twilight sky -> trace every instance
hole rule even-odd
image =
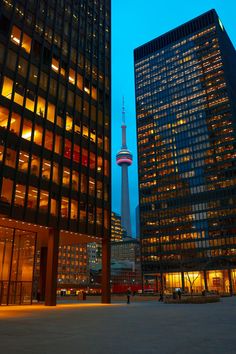
[[[216,10],[223,23],[225,28],[235,47],[236,47],[236,0],[199,0],[195,1],[189,0],[112,0],[112,210],[120,214],[121,174],[121,168],[115,164],[115,156],[121,146],[121,127],[122,96],[125,97],[126,118],[127,130],[127,144],[133,155],[133,164],[129,169],[130,206],[131,210],[132,234],[136,236],[135,209],[138,204],[137,150],[136,137],[135,102],[134,82],[133,49],[188,21],[213,8]]]

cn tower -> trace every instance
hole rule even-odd
[[[122,169],[122,173],[121,196],[121,225],[125,228],[127,232],[127,236],[131,237],[132,235],[131,231],[130,210],[129,194],[128,177],[128,168],[132,163],[132,156],[131,152],[127,149],[126,140],[126,132],[125,115],[124,100],[123,98],[122,117],[122,123],[121,127],[122,131],[122,143],[121,150],[117,153],[116,158],[116,162]]]

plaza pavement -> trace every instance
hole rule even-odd
[[[147,301],[137,297],[135,302],[131,297],[131,304],[127,305],[124,298],[115,298],[112,305],[103,305],[96,303],[91,303],[92,298],[82,303],[61,304],[55,308],[50,308],[39,305],[28,306],[6,307],[0,308],[0,354],[117,354],[197,354],[236,354],[236,297],[221,299],[220,303],[205,304],[199,305],[169,304],[158,303],[156,298],[151,298]]]

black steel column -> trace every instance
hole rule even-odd
[[[56,306],[56,300],[57,280],[57,276],[58,258],[59,236],[59,230],[54,229],[50,229],[49,232],[48,238],[47,259],[46,279],[45,300],[45,305],[48,306]]]
[[[102,303],[110,303],[111,301],[110,288],[110,241],[108,237],[106,237],[102,239],[102,299]]]

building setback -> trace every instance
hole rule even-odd
[[[140,215],[141,231],[142,267],[145,287],[170,290],[178,286],[190,291],[201,291],[206,289],[229,293],[236,292],[236,172],[236,55],[235,50],[215,10],[211,10],[179,27],[134,50],[138,147]]]
[[[90,242],[101,242],[103,250],[103,302],[109,302],[109,287],[110,191],[110,0],[57,0],[45,1],[29,0],[25,1],[3,0],[0,7],[0,214],[0,304],[18,304],[32,303],[32,299],[36,297],[44,300],[46,305],[56,305],[58,249]],[[35,276],[36,268],[34,263],[40,258],[39,277]]]

